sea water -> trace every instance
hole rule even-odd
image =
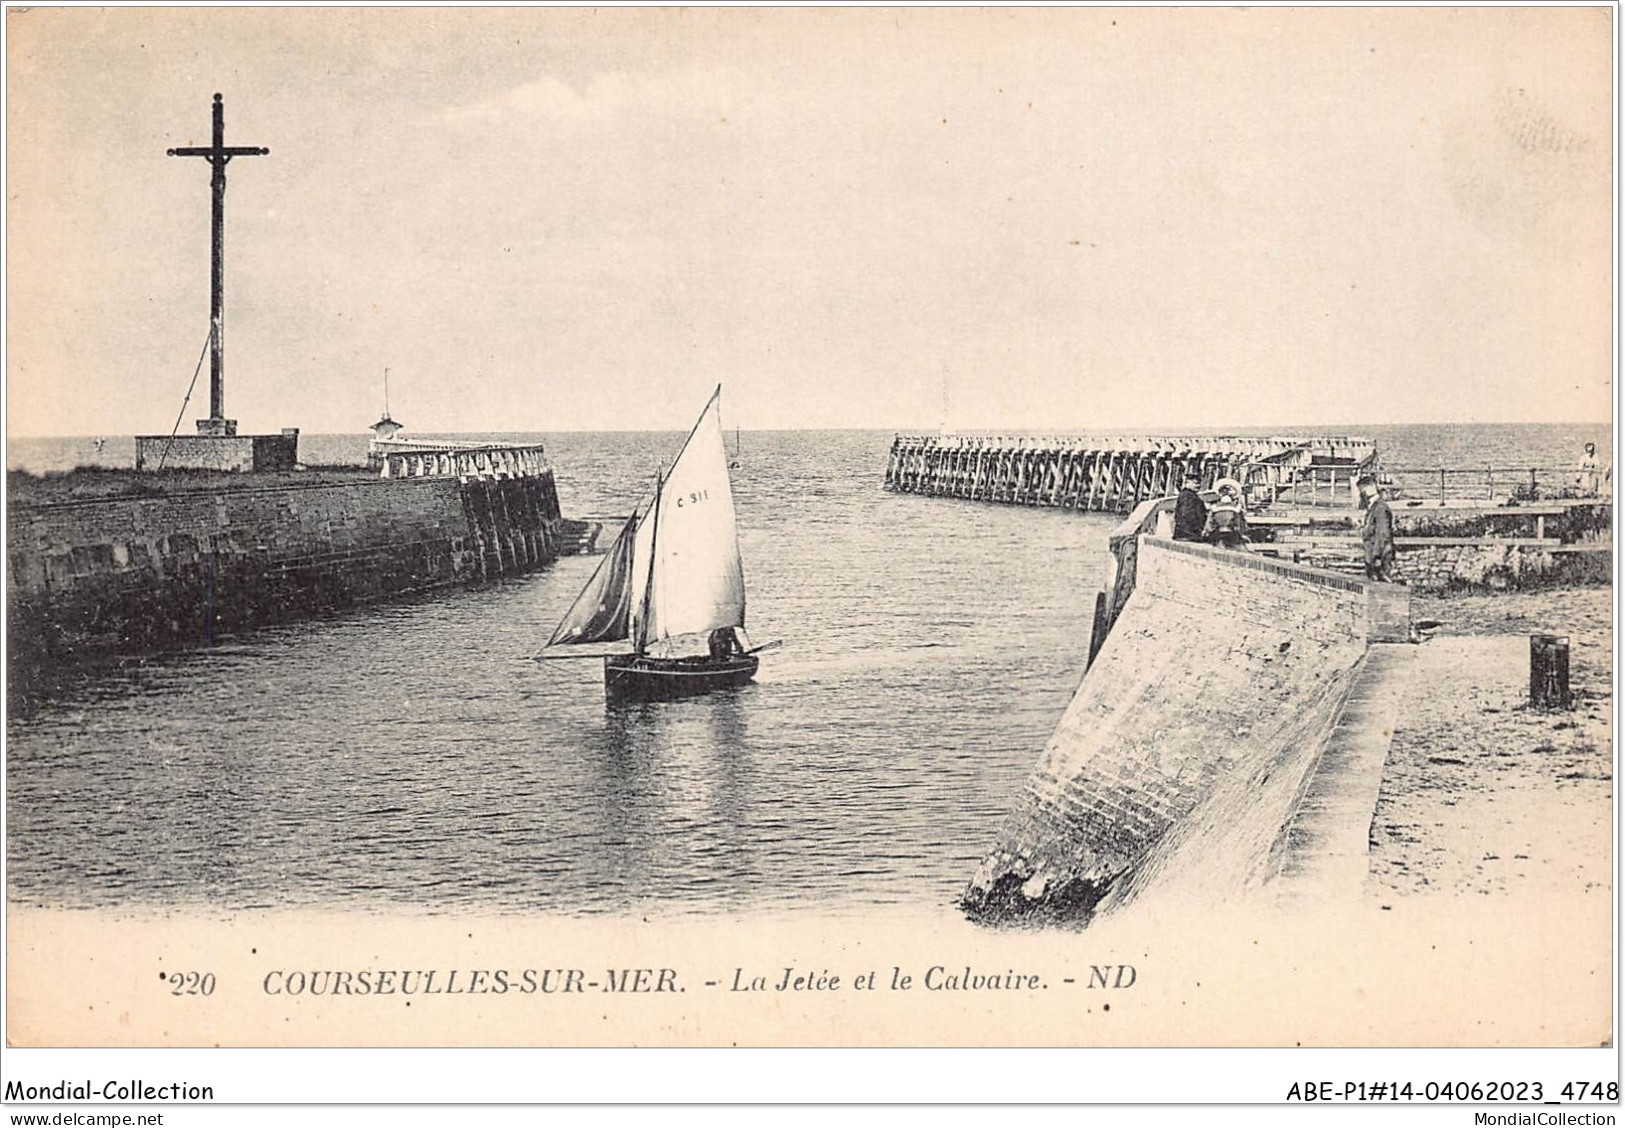
[[[889,494],[882,489],[890,432],[729,433],[752,640],[784,642],[764,656],[755,685],[686,701],[610,708],[597,661],[532,661],[598,558],[568,558],[529,576],[256,632],[202,651],[129,662],[67,686],[33,713],[8,716],[8,896],[15,904],[224,910],[308,906],[432,912],[663,913],[954,904],[1080,681],[1113,517]],[[674,457],[681,434],[543,435],[566,514],[613,518],[645,499],[657,465]],[[1371,435],[1394,465],[1570,466],[1586,440],[1610,447],[1607,427],[1328,428]],[[133,461],[133,440],[13,440],[8,464],[36,471]],[[311,463],[358,460],[363,437],[303,436],[302,456]]]

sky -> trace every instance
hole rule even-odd
[[[1163,431],[1367,423],[1608,421],[1612,405],[1612,14],[1607,8],[1144,9],[7,9],[6,426],[10,435],[168,433],[180,409],[208,334],[208,162],[166,157],[167,147],[208,144],[212,94],[225,95],[226,143],[272,150],[230,163],[226,214],[226,414],[248,431],[359,432],[380,416],[387,367],[391,414],[418,432],[684,429],[719,382],[728,427]],[[206,363],[182,425],[208,413]]]

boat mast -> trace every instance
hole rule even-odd
[[[720,396],[722,385],[719,383],[685,439],[673,463],[674,467],[680,462],[686,450],[711,406]]]
[[[641,656],[646,652],[648,636],[648,619],[652,601],[655,563],[657,558],[656,547],[663,477],[661,472],[657,471],[656,493],[652,505],[650,520],[653,522],[649,547],[649,561],[645,587],[642,596],[637,635],[634,641],[634,654]]]

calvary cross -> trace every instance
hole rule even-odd
[[[221,94],[215,93],[213,104],[213,133],[211,146],[170,148],[166,151],[169,156],[203,157],[211,163],[212,211],[211,313],[210,325],[211,375],[210,419],[197,422],[199,434],[230,435],[235,433],[235,421],[224,419],[224,345],[223,341],[224,209],[227,164],[232,157],[269,155],[269,148],[240,146],[229,147],[224,144],[223,100]]]

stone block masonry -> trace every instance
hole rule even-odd
[[[8,514],[8,636],[12,698],[25,700],[45,689],[58,671],[95,656],[207,645],[225,635],[415,591],[521,573],[551,562],[559,552],[561,518],[552,472],[526,478],[460,480],[454,477],[389,480],[359,475],[352,481],[197,490],[10,507]]]
[[[1367,581],[1250,552],[1239,552],[1193,543],[1146,536],[1141,541],[1136,588],[1156,597],[1181,600],[1199,608],[1222,607],[1241,618],[1294,627],[1311,637],[1341,640],[1354,637],[1362,642],[1403,642],[1409,639],[1409,594],[1400,586]]]
[[[1239,792],[1259,801],[1228,808],[1248,811],[1257,824],[1227,828],[1243,848],[1226,862],[1237,887],[1265,880],[1273,846],[1300,796],[1352,687],[1369,642],[1408,633],[1408,594],[1403,590],[1248,554],[1139,536],[1133,588],[1027,784],[1026,791],[971,881],[962,904],[974,916],[988,920],[1083,918],[1122,899],[1159,841],[1223,795]]]
[[[1395,580],[1426,591],[1525,590],[1547,587],[1612,583],[1612,547],[1605,543],[1566,545],[1538,542],[1486,539],[1429,544],[1399,539],[1393,571]]]
[[[185,469],[257,473],[291,470],[297,465],[298,429],[287,429],[277,435],[213,435],[137,436],[136,470]]]
[[[1501,591],[1612,583],[1612,501],[1561,499],[1513,506],[1465,505],[1404,508],[1404,502],[1396,503],[1396,558],[1390,573],[1396,581],[1421,591]],[[1307,564],[1357,574],[1363,573],[1363,557],[1357,533],[1359,514],[1350,514],[1340,522],[1322,519],[1310,528],[1261,517],[1258,522],[1271,528],[1271,549]]]

